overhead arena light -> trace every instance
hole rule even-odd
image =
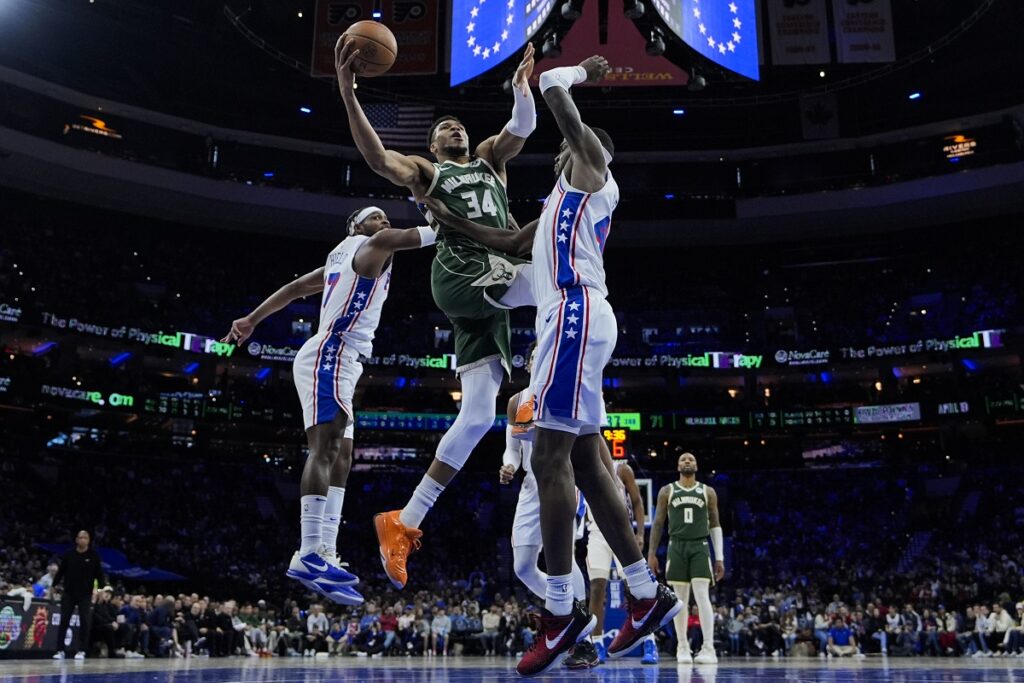
[[[552,31],[546,38],[542,47],[542,56],[545,58],[552,59],[560,57],[562,53],[560,37],[556,31]]]
[[[572,21],[579,19],[582,15],[582,9],[584,0],[567,0],[562,4],[561,11],[562,17],[567,20]]]
[[[660,56],[664,54],[666,45],[662,31],[658,28],[654,28],[650,30],[648,39],[645,46],[646,54],[650,56]]]

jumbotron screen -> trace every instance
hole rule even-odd
[[[653,6],[671,30],[693,49],[716,64],[753,80],[759,80],[759,61],[756,0],[653,0]]]
[[[556,0],[453,0],[452,6],[451,43],[451,68],[450,85],[456,86],[489,70],[515,55],[532,37],[543,24],[557,4]]]

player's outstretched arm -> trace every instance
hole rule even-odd
[[[538,221],[534,220],[516,231],[510,230],[497,230],[493,228],[481,225],[451,212],[444,203],[433,197],[424,197],[419,200],[428,208],[432,216],[439,222],[461,233],[483,245],[511,255],[520,255],[528,252],[532,249],[533,241]]]
[[[404,155],[384,147],[362,109],[355,95],[354,74],[351,68],[352,62],[359,52],[354,46],[352,39],[341,36],[335,47],[335,65],[341,94],[349,120],[351,134],[356,145],[364,159],[373,171],[397,185],[407,187],[415,194],[420,194],[426,190],[428,180],[433,174],[433,167],[425,158],[409,155]]]
[[[486,139],[476,148],[476,155],[487,160],[504,180],[506,176],[506,163],[522,151],[526,140],[536,127],[536,107],[529,82],[534,68],[534,47],[532,43],[527,45],[523,58],[513,78],[513,93],[514,101],[511,119],[498,135]]]
[[[608,62],[603,57],[593,56],[575,67],[560,67],[547,71],[540,76],[540,87],[545,100],[552,112],[559,128],[573,155],[573,165],[571,183],[576,188],[585,192],[596,192],[604,186],[607,166],[602,145],[593,131],[582,122],[580,113],[569,93],[571,86],[585,81],[596,82],[609,70]]]
[[[271,295],[247,316],[233,321],[230,332],[220,341],[225,343],[233,342],[240,346],[252,333],[257,325],[265,319],[288,305],[293,301],[322,291],[324,287],[324,266],[302,276],[283,286]]]
[[[436,233],[433,228],[425,226],[403,229],[386,228],[379,231],[369,238],[357,251],[353,258],[353,269],[359,276],[374,278],[379,277],[390,261],[395,251],[416,249],[434,244],[436,237]]]
[[[653,572],[658,573],[659,569],[657,554],[667,517],[667,508],[669,499],[670,485],[665,485],[659,491],[654,519],[652,523],[651,535],[649,541],[648,562]]]

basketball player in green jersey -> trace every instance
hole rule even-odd
[[[406,561],[410,552],[419,546],[422,520],[493,423],[496,413],[496,400],[503,377],[511,366],[508,302],[521,295],[511,290],[530,286],[525,277],[516,282],[523,261],[488,248],[444,226],[437,225],[437,250],[430,277],[434,301],[453,325],[456,357],[463,398],[458,417],[439,443],[434,460],[404,509],[378,514],[374,519],[383,567],[394,586],[402,589],[408,580]],[[465,126],[454,116],[441,117],[429,130],[428,145],[437,162],[385,149],[357,100],[351,63],[358,53],[350,39],[343,35],[335,47],[335,63],[340,89],[355,144],[371,169],[417,197],[432,197],[442,202],[454,214],[500,231],[510,230],[506,189],[506,163],[520,153],[527,137],[536,126],[536,109],[528,82],[534,67],[533,46],[529,44],[513,80],[514,103],[511,120],[498,134],[483,140],[472,153]]]
[[[648,562],[654,572],[658,573],[659,567],[656,554],[667,519],[668,523],[669,541],[665,571],[665,578],[685,605],[689,605],[689,591],[692,584],[703,636],[703,645],[696,657],[692,657],[687,638],[687,623],[688,607],[678,613],[674,621],[678,639],[677,663],[717,664],[713,642],[714,614],[710,598],[710,587],[713,582],[721,580],[725,573],[723,537],[719,516],[717,495],[713,488],[696,480],[697,461],[694,455],[687,452],[679,457],[677,465],[679,480],[660,489],[651,534]],[[710,535],[716,559],[713,566],[708,541]]]

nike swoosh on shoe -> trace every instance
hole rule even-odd
[[[557,637],[554,641],[551,640],[545,636],[545,645],[548,650],[552,650],[558,645],[572,625],[572,620],[569,623]]]
[[[652,607],[643,618],[640,622],[631,617],[632,627],[635,629],[639,629],[643,627],[647,620],[653,612],[657,607],[657,601]]]

